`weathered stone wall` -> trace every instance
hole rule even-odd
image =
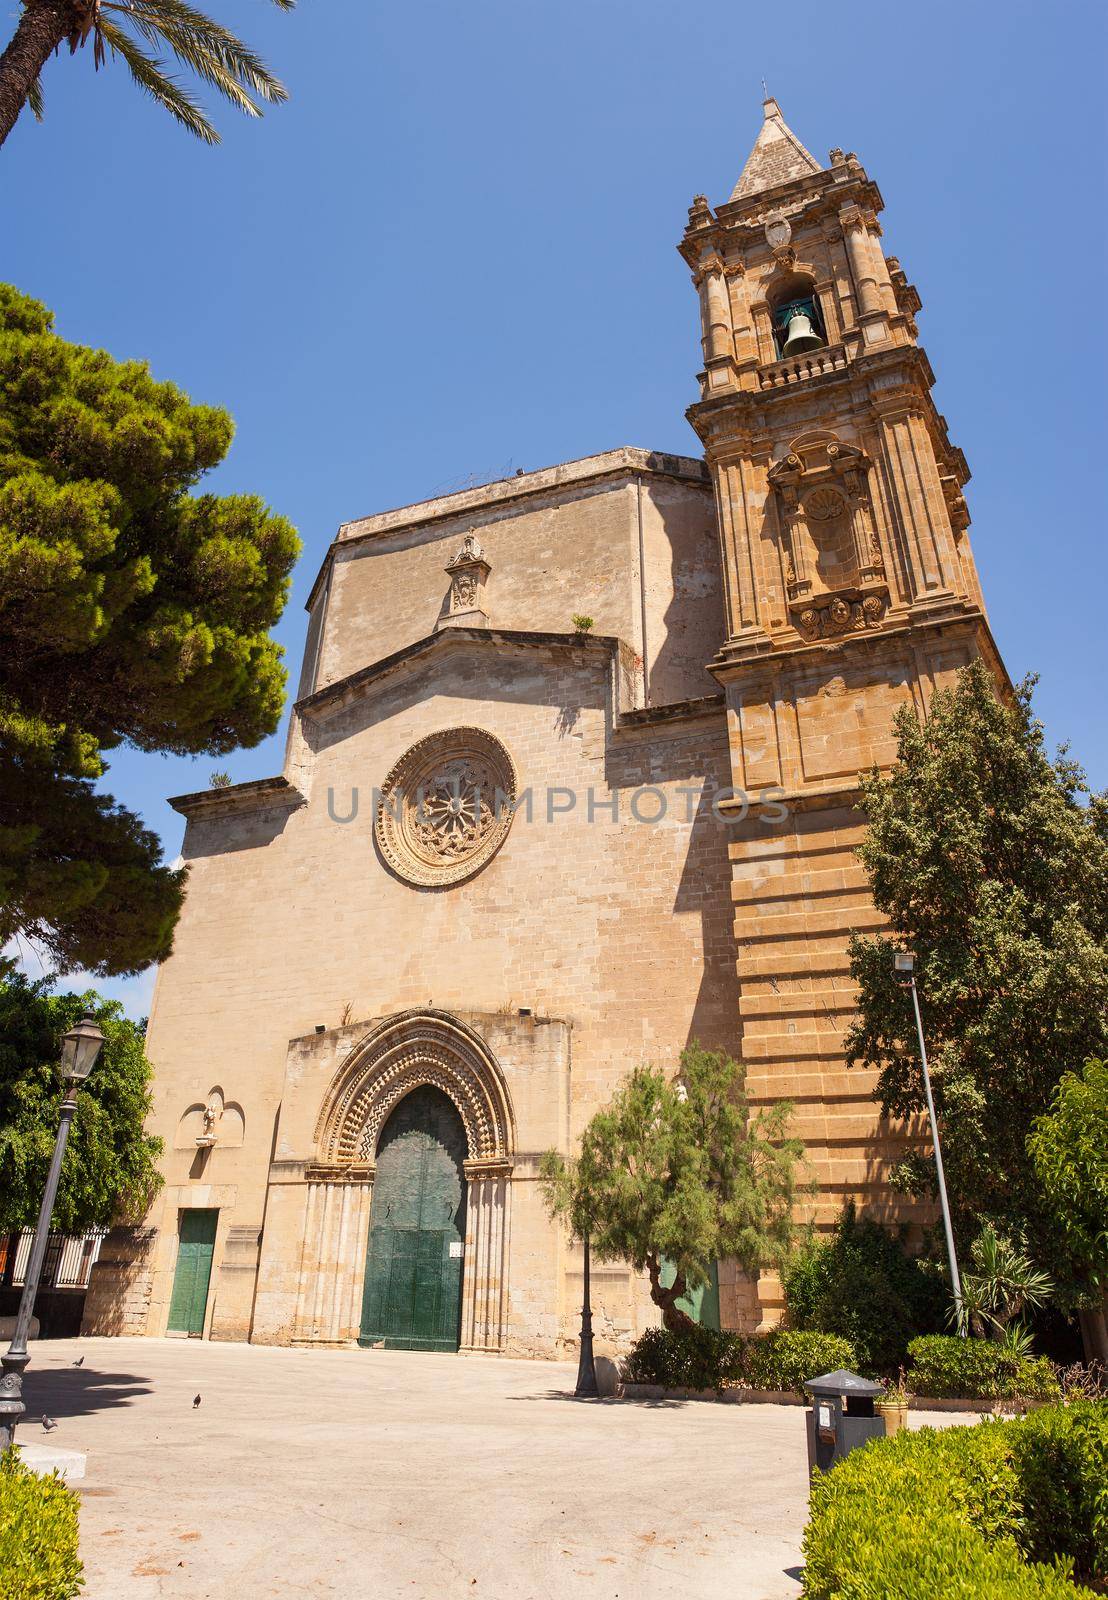
[[[727,740],[722,708],[714,705],[657,723],[620,722],[620,652],[600,638],[529,643],[447,632],[423,655],[309,713],[302,731],[304,804],[207,796],[189,823],[184,852],[192,873],[173,955],[161,971],[147,1047],[157,1069],[153,1128],[166,1139],[166,1187],[150,1220],[159,1229],[148,1332],[163,1332],[171,1293],[179,1207],[200,1204],[221,1208],[208,1316],[210,1337],[292,1339],[304,1240],[311,1131],[338,1049],[380,1017],[427,1005],[473,1020],[504,1068],[518,1124],[511,1188],[507,1349],[552,1354],[577,1335],[579,1267],[544,1214],[534,1177],[542,1150],[569,1145],[626,1071],[645,1058],[671,1066],[689,1039],[736,1049],[738,1020],[726,829],[711,817],[706,795],[727,781]],[[461,725],[481,726],[504,743],[533,802],[519,810],[502,850],[472,879],[446,890],[418,889],[386,868],[373,844],[372,793],[401,754],[422,735]],[[601,1269],[596,1281],[597,1325],[624,1344],[651,1315],[644,1288],[622,1269]],[[199,1152],[175,1134],[216,1083],[241,1113],[241,1145]],[[287,1041],[306,1039],[314,1066],[309,1090],[303,1058],[291,1083]],[[326,1326],[349,1337],[349,1315],[327,1312]],[[359,1301],[353,1279],[338,1296],[348,1308]]]
[[[497,629],[570,632],[573,614],[591,615],[596,633],[621,638],[644,663],[650,703],[658,705],[712,692],[716,688],[704,665],[724,637],[718,546],[712,495],[700,461],[624,450],[343,526],[331,567],[317,588],[305,662],[316,659],[316,635],[322,633],[313,685],[322,688],[432,633],[446,615],[450,582],[444,569],[468,535],[475,535],[491,568],[485,596],[490,621]]]
[[[153,1257],[156,1238],[153,1228],[115,1227],[104,1240],[92,1270],[84,1304],[82,1330],[85,1334],[107,1336],[139,1336],[148,1332],[148,1320],[153,1282]]]

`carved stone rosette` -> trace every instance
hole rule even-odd
[[[442,888],[461,882],[483,868],[502,846],[511,827],[517,793],[516,773],[509,753],[496,737],[479,728],[463,727],[433,734],[415,743],[390,771],[383,786],[374,825],[377,845],[384,860],[398,876],[417,886]]]

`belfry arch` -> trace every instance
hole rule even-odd
[[[505,1347],[511,1180],[515,1139],[514,1118],[504,1074],[491,1050],[472,1028],[446,1012],[429,1009],[399,1013],[375,1025],[347,1054],[324,1093],[315,1128],[315,1158],[304,1171],[308,1187],[303,1248],[298,1286],[295,1338],[305,1342],[348,1343],[358,1330],[378,1142],[390,1115],[411,1092],[425,1085],[441,1091],[456,1108],[465,1130],[466,1231],[463,1249],[461,1351],[498,1351]]]

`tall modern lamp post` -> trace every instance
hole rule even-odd
[[[34,1235],[13,1336],[8,1349],[0,1360],[0,1451],[14,1444],[15,1429],[25,1411],[22,1395],[23,1373],[29,1362],[27,1339],[44,1258],[68,1135],[76,1108],[76,1090],[92,1071],[105,1039],[91,1014],[85,1014],[77,1024],[62,1036],[61,1071],[67,1087],[60,1110],[59,1125],[43,1198]]]
[[[911,990],[922,1069],[922,1074],[936,1163],[937,1181],[959,1332],[964,1337],[966,1333],[962,1311],[962,1289],[956,1254],[941,1149],[914,970],[914,953],[907,951],[896,951],[894,959],[895,971],[904,975]]]

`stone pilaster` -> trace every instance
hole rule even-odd
[[[462,1304],[460,1350],[465,1353],[500,1352],[504,1346],[508,1311],[507,1294],[507,1266],[510,1230],[511,1163],[498,1159],[465,1161],[464,1167],[468,1183],[462,1288]]]
[[[357,1338],[361,1323],[361,1302],[370,1220],[373,1171],[371,1167],[344,1170],[312,1169],[308,1171],[304,1234],[297,1291],[297,1307],[292,1339],[298,1343],[348,1344]]]

